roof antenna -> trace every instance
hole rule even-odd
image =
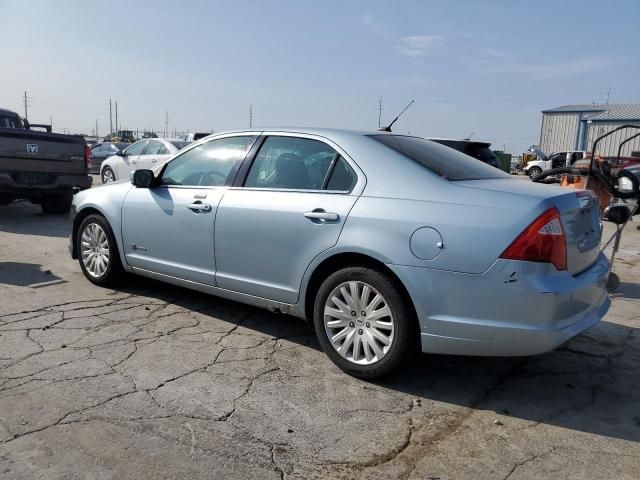
[[[472,132],[465,140],[470,141],[473,136],[475,133],[476,132]]]
[[[385,127],[381,127],[378,129],[379,131],[392,132],[391,128],[393,125],[400,117],[415,101],[416,100],[411,100],[407,106],[401,111],[389,125]]]

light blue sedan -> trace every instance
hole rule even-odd
[[[73,198],[71,252],[89,281],[99,285],[115,285],[125,271],[303,318],[312,323],[324,351],[344,372],[371,379],[391,372],[414,352],[493,356],[530,355],[550,351],[601,320],[611,304],[606,291],[608,261],[599,251],[601,235],[597,200],[591,194],[521,181],[461,153],[422,138],[378,132],[365,133],[317,129],[239,131],[213,135],[191,145],[152,170],[136,170],[128,181],[82,191]]]

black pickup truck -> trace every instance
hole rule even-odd
[[[27,122],[22,120],[18,114],[9,110],[0,109],[0,205],[7,204],[16,199],[27,199],[34,203],[39,203],[45,213],[67,213],[70,208],[74,190],[90,188],[93,178],[88,174],[90,163],[90,152],[85,140],[82,136],[51,133],[32,130]]]

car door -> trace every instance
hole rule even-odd
[[[160,164],[166,160],[172,155],[178,151],[178,148],[172,145],[168,142],[163,142],[163,144],[159,150],[153,162],[152,162],[154,167],[159,164]]]
[[[159,140],[149,140],[147,145],[145,149],[138,159],[138,169],[151,169],[155,167],[158,163],[158,157],[160,150],[164,147],[163,143]]]
[[[364,184],[364,177],[354,164],[350,164],[338,148],[311,136],[293,136],[273,135],[266,138],[255,156],[245,179],[226,192],[218,208],[215,225],[216,282],[221,288],[287,303],[296,303],[303,274],[313,259],[323,251],[335,245],[348,214]]]
[[[218,204],[255,137],[246,135],[213,140],[185,151],[165,165],[154,188],[133,188],[125,198],[122,210],[122,230],[123,246],[127,263],[136,268],[207,285],[215,285],[214,233],[214,220]]]
[[[124,150],[122,156],[120,156],[120,161],[114,162],[116,178],[118,180],[128,179],[130,172],[139,168],[138,163],[139,158],[147,146],[148,140],[141,140],[131,145]]]

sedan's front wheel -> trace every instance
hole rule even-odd
[[[80,266],[84,274],[92,283],[102,286],[113,285],[123,272],[119,257],[118,248],[113,233],[106,219],[100,215],[92,214],[83,219],[77,232],[76,244]]]
[[[336,365],[349,374],[362,378],[374,378],[384,376],[399,366],[415,349],[417,331],[413,312],[394,280],[382,272],[367,267],[348,267],[334,273],[325,280],[318,291],[314,306],[314,324],[316,333],[324,351]]]

